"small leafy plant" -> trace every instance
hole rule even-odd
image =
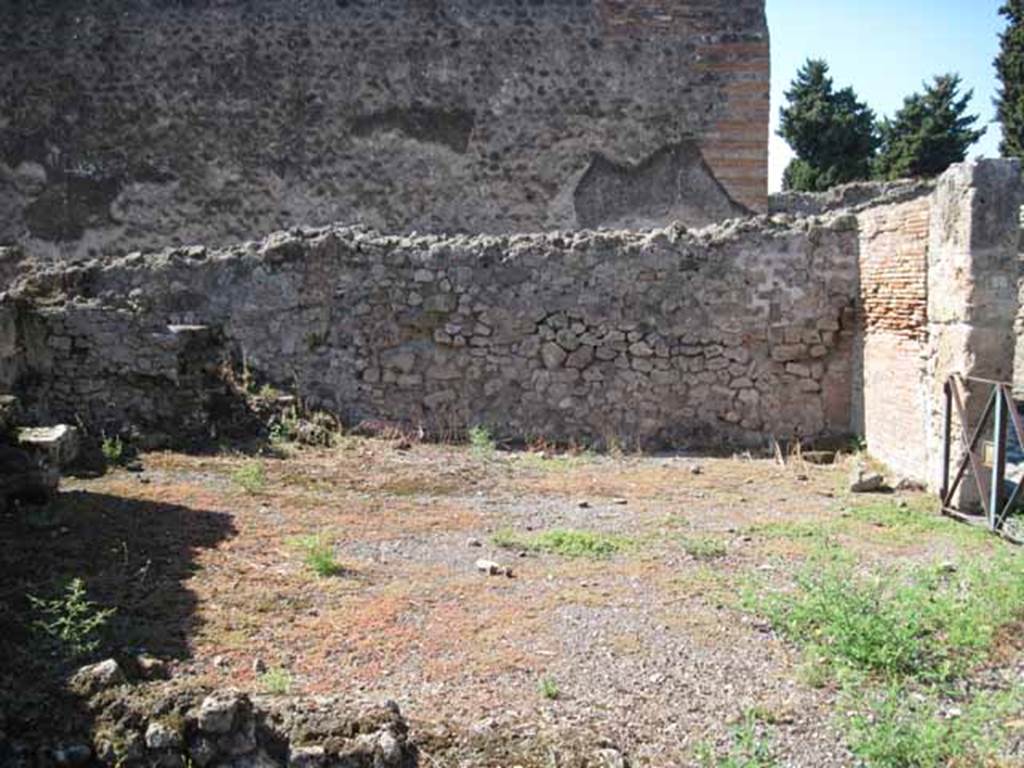
[[[561,693],[557,681],[551,677],[544,677],[539,684],[539,691],[544,698],[550,700],[556,700],[560,698]]]
[[[727,753],[719,754],[710,744],[704,743],[697,748],[697,756],[702,768],[775,768],[778,763],[770,743],[760,732],[759,723],[756,712],[747,712],[742,722],[732,730],[731,742]]]
[[[851,749],[865,764],[874,768],[902,768],[906,766],[946,766],[1003,765],[999,758],[1002,722],[1018,717],[1023,703],[1020,691],[982,692],[972,701],[956,701],[957,706],[951,710],[951,702],[935,691],[913,691],[901,686],[893,686],[876,693],[856,694],[850,698],[857,711],[846,726]]]
[[[266,478],[262,465],[256,462],[252,462],[245,465],[236,470],[232,475],[232,481],[247,493],[254,495],[261,493],[264,489],[266,484]]]
[[[303,553],[303,563],[319,577],[326,578],[338,575],[344,572],[344,568],[336,561],[331,543],[321,534],[315,534],[294,539],[294,543]]]
[[[285,695],[289,693],[292,687],[292,678],[290,672],[283,668],[271,668],[259,676],[259,683],[261,688],[267,693],[275,695]]]
[[[486,426],[478,425],[471,428],[468,433],[469,441],[472,448],[478,455],[485,456],[489,455],[496,450],[496,444],[490,430]]]
[[[727,556],[727,549],[724,543],[716,539],[710,537],[686,538],[682,544],[685,552],[690,556],[698,560],[711,560]]]
[[[296,406],[291,405],[276,417],[270,428],[269,437],[271,444],[276,445],[295,441],[299,435],[301,420]]]
[[[631,541],[623,537],[583,531],[556,529],[531,535],[522,535],[508,530],[500,531],[493,536],[492,540],[495,545],[504,548],[525,551],[555,554],[565,557],[598,559],[610,557],[632,545]]]
[[[1024,606],[1024,572],[1018,559],[997,556],[990,565],[966,564],[952,574],[931,566],[868,575],[857,571],[847,557],[834,554],[818,558],[797,577],[797,592],[765,597],[761,605],[777,629],[821,654],[834,669],[844,669],[889,680],[916,679],[932,683],[951,680],[984,657],[1000,628],[1014,621]]]
[[[32,625],[35,630],[57,645],[62,655],[69,658],[78,658],[95,652],[99,647],[101,634],[110,616],[116,612],[114,608],[104,609],[88,600],[84,583],[80,578],[75,578],[67,584],[62,595],[51,599],[45,599],[30,595],[26,596],[38,617]]]
[[[119,465],[123,463],[125,458],[125,447],[121,437],[116,435],[111,437],[105,436],[100,444],[101,452],[107,464],[113,466]]]

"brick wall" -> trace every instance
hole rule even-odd
[[[931,196],[926,196],[906,203],[869,208],[858,216],[860,232],[860,290],[863,333],[862,354],[863,383],[860,395],[864,421],[863,428],[872,453],[901,473],[914,477],[927,462],[927,302],[928,250],[931,204]]]
[[[1014,323],[1019,308],[1018,283],[1019,208],[1022,194],[1019,163],[1012,161],[978,161],[953,166],[929,188],[902,191],[913,198],[899,202],[866,203],[858,211],[861,331],[859,367],[861,374],[854,387],[855,430],[865,435],[871,452],[901,475],[939,489],[943,449],[943,385],[951,374],[1009,381],[1013,373],[1015,352]],[[977,419],[986,399],[981,394],[967,398],[969,418]]]

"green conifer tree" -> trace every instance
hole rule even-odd
[[[1024,157],[1024,0],[1009,0],[1000,8],[1000,12],[1008,21],[1008,26],[1001,36],[1001,48],[995,64],[1001,84],[996,100],[998,119],[1003,128],[1003,138],[1000,148],[1002,155],[1008,157]]]
[[[779,134],[795,151],[797,158],[787,167],[783,182],[786,189],[802,191],[822,191],[839,184],[868,178],[877,142],[874,113],[858,99],[851,87],[835,90],[827,62],[820,60],[808,60],[798,73],[786,95],[788,105],[782,108]]]
[[[964,160],[968,149],[985,133],[985,129],[974,130],[978,115],[965,115],[974,91],[960,95],[961,78],[954,74],[936,76],[932,84],[925,84],[923,94],[913,94],[905,99],[903,106],[892,119],[884,119],[879,127],[881,146],[875,165],[875,176],[881,179],[892,179],[908,177],[929,177],[939,175],[951,165]]]

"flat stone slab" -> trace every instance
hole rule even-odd
[[[80,443],[77,427],[62,424],[48,427],[38,427],[22,428],[18,430],[18,443],[24,449],[45,454],[51,466],[61,468],[71,465],[78,458]]]

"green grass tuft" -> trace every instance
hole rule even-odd
[[[698,560],[711,560],[727,556],[727,547],[723,542],[711,537],[694,537],[683,539],[682,544],[684,551],[690,556]]]
[[[112,437],[104,437],[101,443],[101,452],[107,464],[112,466],[116,466],[122,464],[126,458],[125,450],[125,446],[121,438],[116,435]]]
[[[697,748],[697,756],[702,768],[775,768],[778,764],[774,751],[768,739],[762,732],[756,712],[750,711],[745,714],[742,722],[733,729],[728,751],[724,754],[717,752],[710,744],[704,743]]]
[[[556,529],[534,534],[521,534],[508,530],[500,531],[492,537],[493,543],[499,547],[523,551],[556,554],[564,557],[597,559],[610,557],[631,546],[633,541],[618,536],[582,531]]]
[[[259,676],[259,683],[262,690],[268,694],[279,695],[286,695],[291,691],[292,685],[292,677],[288,670],[281,668],[271,668]]]
[[[333,550],[333,545],[321,533],[297,538],[292,540],[293,546],[302,551],[304,564],[319,577],[326,578],[342,574],[345,569],[336,561]]]
[[[539,686],[540,692],[545,699],[552,700],[556,700],[560,698],[561,692],[557,682],[553,677],[545,677],[540,681]]]
[[[241,467],[233,472],[231,477],[232,481],[248,494],[255,495],[262,493],[266,485],[266,479],[264,470],[262,465],[256,462],[251,462]]]
[[[482,456],[488,456],[496,451],[496,444],[491,432],[486,426],[478,425],[471,428],[468,432],[468,436],[469,442],[474,452]]]

